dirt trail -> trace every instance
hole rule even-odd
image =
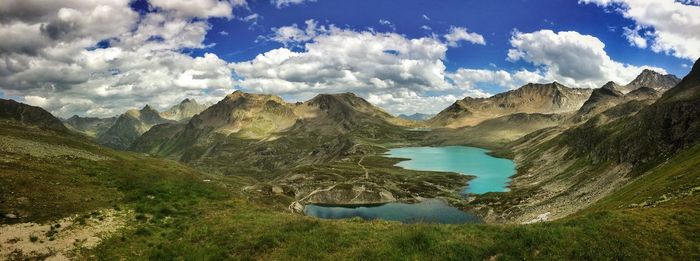
[[[338,184],[335,184],[331,186],[323,189],[317,189],[313,191],[304,197],[291,203],[288,208],[293,212],[299,212],[299,209],[304,209],[299,207],[303,207],[300,202],[301,202],[316,194],[320,192],[326,192],[331,190],[335,188]]]
[[[95,212],[87,218],[76,216],[66,218],[45,224],[27,223],[0,226],[0,259],[7,260],[45,259],[50,260],[66,260],[79,257],[80,249],[87,249],[97,246],[103,238],[126,226],[130,212],[109,209]]]
[[[359,160],[357,164],[364,170],[365,174],[365,179],[369,179],[369,172],[367,168],[362,164],[363,159],[364,161],[365,156],[363,155],[360,160]]]

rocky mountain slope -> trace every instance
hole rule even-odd
[[[21,124],[60,131],[67,131],[67,129],[61,122],[61,121],[42,108],[20,103],[13,100],[0,99],[0,120],[6,120],[20,123]]]
[[[488,98],[474,98],[468,97],[458,101],[439,113],[428,121],[431,126],[438,127],[456,128],[476,125],[483,121],[506,115],[517,113],[542,113],[546,114],[559,113],[566,113],[578,110],[589,97],[593,91],[589,89],[582,89],[570,88],[556,82],[548,84],[528,84],[514,90],[498,94]]]
[[[173,106],[167,110],[160,113],[163,118],[179,122],[183,121],[187,121],[193,117],[194,115],[199,114],[213,104],[206,103],[200,104],[195,99],[191,99],[187,98],[182,101],[178,104]]]
[[[136,139],[155,125],[170,122],[172,121],[162,118],[159,112],[148,105],[139,110],[132,109],[121,115],[117,118],[112,126],[105,132],[97,136],[97,141],[101,144],[118,149],[127,149]]]
[[[662,93],[678,84],[682,80],[675,76],[676,75],[668,74],[664,75],[648,69],[644,69],[641,74],[636,77],[633,81],[624,86],[620,86],[619,90],[625,94],[635,90],[642,87],[652,88],[653,89],[660,93]]]
[[[613,82],[609,82],[601,88],[593,90],[592,95],[572,117],[572,121],[575,123],[580,123],[609,109],[615,106],[626,102],[635,101],[645,101],[650,104],[651,103],[660,97],[660,93],[653,88],[645,87],[640,87],[624,95],[620,90],[622,87]]]
[[[649,105],[643,101],[632,101],[619,104],[572,128],[559,131],[546,129],[530,134],[509,146],[518,165],[518,173],[513,179],[511,186],[513,192],[504,200],[514,200],[518,202],[501,211],[502,215],[491,218],[512,222],[525,222],[549,211],[552,218],[558,218],[568,215],[586,207],[645,175],[682,151],[690,149],[700,142],[700,61],[695,64],[692,70],[679,84],[665,92],[662,97]]]

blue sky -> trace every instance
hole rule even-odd
[[[236,89],[252,92],[277,94],[290,101],[305,100],[319,93],[352,92],[393,113],[434,113],[465,96],[482,97],[516,88],[528,82],[559,82],[571,87],[596,88],[610,80],[625,84],[646,68],[683,77],[700,54],[700,8],[697,0],[582,0],[442,1],[400,0],[349,1],[345,0],[137,0],[56,0],[49,4],[40,0],[8,0],[0,4],[0,51],[0,58],[8,62],[0,63],[0,95],[43,107],[60,116],[80,115],[108,116],[148,104],[162,110],[187,97],[214,102]]]
[[[484,35],[488,44],[484,46],[476,45],[465,45],[448,51],[446,65],[452,70],[462,67],[489,68],[493,64],[506,69],[530,68],[534,65],[524,62],[510,62],[505,59],[513,29],[529,32],[545,29],[556,31],[572,31],[595,36],[605,43],[605,49],[614,60],[632,64],[657,66],[677,75],[684,75],[689,69],[681,66],[691,62],[676,57],[631,46],[622,34],[622,27],[634,26],[635,22],[625,18],[620,14],[594,5],[579,4],[577,0],[533,0],[477,1],[446,0],[442,1],[392,0],[354,1],[336,0],[321,0],[278,9],[266,1],[249,2],[250,10],[238,10],[236,14],[242,16],[257,13],[263,18],[257,20],[258,26],[251,26],[247,22],[217,18],[211,21],[213,27],[206,39],[205,43],[217,43],[213,48],[198,50],[194,53],[214,52],[224,59],[231,62],[249,60],[258,54],[283,45],[267,41],[256,42],[259,36],[270,34],[272,28],[304,23],[308,18],[358,30],[373,28],[378,31],[394,31],[391,27],[379,24],[380,19],[389,21],[394,25],[397,33],[416,38],[446,33],[451,26],[461,26]],[[432,27],[431,32],[420,28],[425,25]],[[226,31],[230,35],[219,35],[220,31]],[[424,20],[423,15],[429,16],[430,20]]]

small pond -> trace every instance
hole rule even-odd
[[[306,215],[327,219],[339,219],[357,217],[367,220],[378,219],[397,221],[405,223],[416,223],[420,222],[427,223],[459,224],[468,223],[481,223],[480,219],[476,216],[453,207],[438,199],[428,199],[421,202],[413,204],[401,203],[390,203],[378,205],[366,206],[336,206],[306,205],[304,211]]]

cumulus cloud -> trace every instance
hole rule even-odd
[[[304,29],[300,28],[297,24],[293,24],[289,26],[284,26],[277,28],[273,28],[273,34],[270,38],[270,40],[278,42],[284,44],[285,46],[296,45],[312,40],[319,32],[322,33],[327,31],[327,28],[323,26],[319,27],[316,21],[311,19],[305,21],[306,28]]]
[[[623,34],[631,45],[634,46],[641,48],[646,48],[647,46],[647,39],[643,37],[639,34],[641,28],[639,27],[633,29],[627,28],[629,27],[624,27],[623,30]]]
[[[579,0],[580,3],[589,4],[595,4],[602,7],[611,7],[625,17],[634,21],[638,27],[654,29],[644,36],[651,44],[650,49],[657,52],[662,52],[684,59],[694,60],[700,57],[700,7],[697,0],[685,0],[681,1],[671,0],[657,0],[653,1],[645,0]],[[642,37],[638,35],[633,35],[633,44],[638,47],[643,48],[648,48],[645,44],[639,45],[641,42],[637,36]],[[629,40],[628,34],[624,34]]]
[[[0,71],[0,87],[6,96],[18,97],[25,102],[43,107],[60,116],[66,117],[75,114],[94,116],[110,116],[147,103],[162,108],[166,107],[185,97],[194,97],[206,100],[218,99],[234,85],[228,64],[212,53],[199,57],[191,57],[181,51],[187,48],[204,48],[204,38],[211,26],[202,18],[216,16],[231,17],[230,8],[243,5],[245,1],[201,1],[189,6],[190,1],[154,2],[152,11],[140,14],[130,8],[128,0],[82,1],[67,0],[61,1],[7,0],[0,3]]]
[[[233,9],[235,7],[242,6],[246,6],[247,4],[245,0],[200,0],[196,1],[186,0],[150,0],[150,4],[155,7],[165,9],[163,10],[171,11],[177,15],[185,17],[207,18],[212,17],[224,17],[231,18]]]
[[[252,60],[232,64],[232,68],[240,80],[238,84],[244,89],[256,92],[281,94],[287,97],[308,97],[310,93],[327,93],[351,91],[363,96],[395,113],[409,113],[417,111],[425,111],[434,112],[445,107],[462,95],[477,96],[488,95],[474,86],[457,86],[450,82],[443,62],[448,48],[447,44],[434,37],[412,38],[392,32],[361,31],[339,28],[333,25],[319,25],[316,21],[308,20],[305,27],[294,25],[273,29],[274,33],[270,40],[279,42],[286,46],[299,46],[301,50],[280,48],[260,54]]]
[[[542,78],[559,81],[570,86],[593,88],[598,87],[608,81],[614,81],[620,83],[626,83],[634,78],[644,69],[651,69],[665,74],[664,69],[645,66],[637,66],[618,62],[611,59],[604,50],[605,44],[596,37],[589,35],[583,35],[574,31],[564,31],[556,33],[550,30],[542,30],[530,33],[514,32],[510,41],[512,48],[508,52],[508,60],[513,61],[521,60],[535,65],[542,69]]]
[[[450,28],[449,33],[445,34],[444,37],[446,39],[448,46],[453,47],[459,47],[460,42],[464,41],[469,42],[475,44],[485,45],[486,43],[483,36],[477,33],[468,32],[466,28],[462,27],[454,27],[454,26]]]
[[[302,4],[306,2],[314,2],[318,0],[271,0],[271,3],[277,7],[278,8],[283,8],[288,6]]]

